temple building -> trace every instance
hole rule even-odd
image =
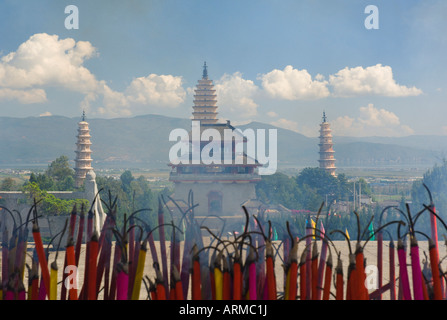
[[[213,215],[226,220],[226,226],[230,227],[232,223],[243,217],[242,205],[248,201],[256,198],[255,184],[261,180],[257,167],[262,166],[253,158],[248,156],[245,151],[246,138],[228,121],[220,123],[217,114],[217,98],[213,83],[208,77],[206,62],[203,67],[202,79],[199,80],[195,90],[192,123],[192,127],[188,141],[191,151],[183,161],[170,162],[171,170],[170,179],[174,184],[174,199],[180,201],[188,201],[188,196],[191,190],[193,194],[194,203],[199,204],[194,210],[194,214],[197,219],[213,220]],[[191,161],[194,153],[194,148],[199,149],[200,155],[210,142],[210,138],[202,135],[206,129],[220,134],[221,139],[219,142],[220,150],[209,150],[210,156],[215,152],[220,155],[231,154],[231,161],[211,162],[206,162],[201,158],[199,162]],[[193,135],[195,129],[201,135]],[[243,143],[242,148],[238,143]],[[232,137],[228,136],[229,131]]]
[[[333,147],[332,136],[329,122],[327,122],[327,118],[325,112],[323,112],[323,117],[322,122],[320,125],[320,135],[319,137],[320,141],[319,146],[320,150],[319,152],[320,156],[319,163],[320,168],[324,169],[325,171],[334,176],[336,175],[335,159],[334,155],[335,151],[334,152]]]
[[[86,121],[85,112],[83,112],[82,118],[78,125],[78,131],[76,147],[77,147],[75,151],[76,155],[75,162],[75,185],[77,189],[83,186],[87,173],[92,170],[91,145],[89,129],[89,125]]]

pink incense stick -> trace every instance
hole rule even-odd
[[[407,267],[406,262],[406,256],[402,240],[400,238],[398,241],[398,254],[399,264],[400,276],[402,287],[402,291],[404,300],[411,300],[411,294],[408,275]]]
[[[419,249],[416,238],[413,235],[411,238],[411,261],[412,271],[413,289],[414,299],[417,300],[424,300],[423,288],[422,279],[422,273],[420,263],[419,253]]]
[[[117,300],[127,300],[128,298],[128,287],[129,277],[127,273],[122,270],[120,270],[117,276]]]

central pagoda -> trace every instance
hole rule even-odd
[[[231,151],[231,161],[222,161],[218,163],[204,163],[201,158],[199,163],[192,161],[190,153],[185,161],[170,162],[171,171],[169,180],[174,183],[174,200],[187,203],[189,192],[193,191],[194,203],[199,205],[194,210],[195,217],[200,220],[206,219],[209,227],[220,229],[223,218],[228,228],[232,228],[236,225],[240,225],[240,220],[243,216],[242,205],[247,202],[256,198],[255,184],[262,179],[258,173],[258,168],[261,164],[241,150],[245,150],[246,141],[241,132],[231,125],[230,121],[220,122],[217,116],[217,97],[212,80],[208,79],[208,70],[205,62],[203,68],[202,79],[199,80],[195,91],[192,122],[193,131],[195,125],[200,124],[200,141],[196,141],[193,134],[189,134],[189,143],[191,147],[200,146],[200,153],[210,141],[208,137],[204,138],[202,134],[206,129],[212,129],[220,133],[220,154],[224,155]],[[231,140],[225,137],[225,132],[232,132]],[[235,147],[241,142],[245,147]],[[231,146],[231,150],[225,150],[225,146]]]
[[[193,120],[199,120],[201,123],[201,125],[206,124],[214,124],[218,122],[217,115],[217,97],[212,80],[209,80],[208,77],[207,67],[205,61],[203,68],[203,72],[202,79],[198,81],[197,87],[195,91],[194,100],[193,113]]]

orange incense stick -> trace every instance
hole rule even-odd
[[[349,255],[350,262],[348,267],[347,284],[346,296],[346,300],[353,300],[358,299],[358,297],[357,290],[358,292],[357,275],[355,261],[355,257],[354,253]]]
[[[174,264],[173,269],[173,277],[175,284],[175,299],[178,300],[184,300],[183,289],[180,274],[176,266]]]
[[[313,300],[317,300],[318,292],[318,255],[317,242],[315,241],[314,240],[313,244],[311,261],[312,275],[312,284],[311,299]]]
[[[338,260],[336,270],[336,300],[343,300],[344,295],[343,272],[343,268],[341,259],[338,256]]]
[[[271,300],[276,300],[276,287],[275,278],[274,267],[273,254],[273,250],[272,245],[270,241],[266,241],[266,267],[267,285],[268,299]],[[296,285],[295,288],[296,290]]]
[[[166,293],[163,277],[159,269],[156,269],[156,288],[157,300],[166,300],[167,296],[166,297]]]
[[[42,241],[39,227],[35,221],[33,225],[32,231],[35,244],[35,248],[37,253],[40,266],[42,270],[42,272],[41,270],[43,280],[45,287],[46,293],[49,299],[50,287],[50,275],[47,261]]]
[[[90,245],[89,260],[88,258],[89,264],[89,269],[88,271],[89,273],[87,290],[88,294],[88,300],[97,300],[96,282],[97,268],[98,245],[98,235],[96,231],[95,231],[91,238]]]
[[[242,275],[241,264],[239,256],[238,251],[236,251],[234,259],[233,268],[233,300],[241,300],[242,298]]]
[[[332,256],[330,251],[329,254],[328,258],[326,262],[326,266],[324,283],[323,296],[323,300],[329,300],[330,294],[330,289],[332,277]]]
[[[432,273],[433,285],[434,300],[442,300],[443,298],[441,283],[441,279],[439,269],[439,261],[438,252],[436,248],[435,242],[430,238],[429,239],[429,247],[430,261],[431,269]]]
[[[358,299],[361,300],[369,300],[369,297],[367,289],[365,286],[365,282],[366,278],[364,266],[364,256],[363,249],[358,241],[355,255],[356,259],[357,281],[358,288],[357,290],[359,295]]]
[[[298,283],[297,285],[298,271],[298,245],[296,241],[293,241],[293,243],[289,256],[289,262],[290,260],[288,271],[288,289],[287,296],[288,300],[296,300],[297,293],[297,289]]]
[[[71,268],[75,267],[76,269],[75,260],[75,255],[74,242],[72,237],[70,235],[66,249],[66,255],[67,267]],[[70,284],[69,293],[69,300],[78,300],[77,291],[76,275],[75,273],[74,282],[75,283]],[[65,269],[64,272],[65,274]]]
[[[200,263],[198,254],[198,250],[196,245],[194,245],[193,250],[193,262],[192,277],[191,275],[192,281],[192,300],[201,300],[202,295],[201,294],[201,276]]]
[[[307,298],[306,293],[306,260],[307,250],[308,249],[304,250],[301,256],[299,267],[300,279],[300,299],[302,300],[306,300]]]
[[[228,260],[224,257],[223,258],[223,294],[222,299],[225,300],[230,300],[231,298],[231,278],[228,264]]]

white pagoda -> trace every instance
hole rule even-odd
[[[91,170],[93,170],[92,166],[91,149],[91,145],[89,129],[89,125],[85,118],[85,112],[83,112],[82,118],[78,125],[78,129],[77,142],[76,144],[77,148],[75,151],[76,155],[75,162],[75,184],[76,188],[80,188],[84,183],[87,173]]]
[[[320,150],[319,152],[320,156],[319,163],[320,167],[330,174],[334,176],[336,175],[335,159],[334,154],[332,138],[331,130],[329,122],[327,120],[325,112],[323,112],[323,119],[320,125],[320,135],[319,137],[320,141],[319,146]]]

